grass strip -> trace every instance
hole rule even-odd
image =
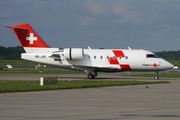
[[[0,74],[74,74],[85,73],[83,71],[69,70],[60,69],[54,70],[46,70],[46,69],[42,71],[36,70],[27,70],[29,69],[22,71],[24,70],[9,70],[5,71],[5,70],[0,71]]]
[[[73,89],[90,88],[99,87],[116,86],[134,85],[147,84],[153,84],[166,83],[170,83],[166,81],[132,81],[103,81],[97,82],[99,81],[82,80],[64,81],[58,81],[58,84],[54,85],[52,85],[40,86],[40,82],[38,81],[28,81],[12,80],[14,81],[8,80],[0,80],[0,93],[15,92],[20,92],[37,91],[52,90],[69,89]],[[28,87],[27,85],[28,82]]]

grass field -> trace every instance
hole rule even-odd
[[[59,69],[49,69],[51,70],[46,69],[41,72],[41,71],[35,69],[33,70],[29,70],[27,69],[26,71],[20,70],[10,70],[6,71],[4,70],[0,71],[0,74],[83,74],[81,73],[86,74],[82,71],[71,70]],[[131,73],[127,74],[119,73],[119,74],[127,76],[143,77],[153,77],[155,76],[155,72],[147,73],[149,72],[143,73],[144,72],[136,73],[135,74],[130,72]],[[161,74],[160,72],[158,76],[161,78],[161,77],[166,78],[180,78],[180,73],[176,72],[177,73],[165,73],[162,72]],[[101,72],[100,72],[97,74],[106,74]]]
[[[8,69],[10,70],[2,70],[1,69],[0,74],[74,74],[85,73],[82,71],[71,70],[57,69],[43,69],[41,72],[39,69],[35,69],[31,70],[33,69],[28,70],[30,69],[22,70],[14,70]]]
[[[50,85],[40,86],[40,82],[38,81],[18,81],[1,80],[0,83],[0,93],[15,92],[21,92],[34,91],[51,90],[69,89],[73,89],[88,88],[98,87],[115,86],[133,85],[148,84],[153,84],[166,83],[170,83],[166,81],[158,81],[154,82],[146,81],[112,81],[102,81],[98,82],[98,81],[83,80],[65,81],[58,81],[58,84],[54,85]]]
[[[169,62],[173,64],[174,66],[178,66],[180,69],[180,60],[170,60]]]
[[[75,74],[84,73],[83,71],[79,71],[69,70],[62,69],[50,66],[43,67],[39,69],[35,69],[35,68],[38,63],[28,61],[24,60],[0,60],[0,68],[2,68],[6,68],[3,70],[1,69],[0,72],[0,74]],[[159,77],[176,78],[180,78],[180,74],[177,72],[175,73],[159,73]],[[155,75],[155,71],[153,74],[149,73],[133,74],[127,74],[125,75],[131,76],[148,77],[153,77]],[[177,66],[180,66],[180,60],[174,60],[170,62]],[[13,66],[13,69],[7,69],[5,66],[9,64]],[[43,66],[45,65],[40,65]]]
[[[41,66],[41,68],[36,69],[36,67],[39,63],[32,62],[24,60],[0,60],[0,65],[1,71],[0,69],[0,74],[40,74],[38,73],[43,74],[72,74],[83,73],[82,71],[66,70],[55,67],[42,64],[40,64]],[[10,65],[14,68],[10,69],[9,69],[5,66],[7,65]],[[47,67],[44,67],[45,66]]]
[[[146,81],[135,81],[137,82],[131,81],[102,81],[98,82],[93,80],[84,80],[64,81],[58,81],[58,84],[54,85],[52,85],[40,86],[40,85],[39,81],[18,81],[20,80],[13,81],[1,80],[0,83],[0,93],[13,92],[22,92],[31,91],[50,90],[69,89],[73,89],[88,88],[97,87],[114,86],[131,85],[148,84],[167,83],[169,82],[165,81],[158,81],[154,82]],[[35,68],[38,63],[22,60],[0,60],[0,68],[6,68],[2,70],[0,70],[0,74],[73,74],[84,73],[81,71],[77,71],[60,69],[49,66],[44,67],[39,69],[35,69]],[[159,77],[176,78],[180,78],[180,74],[159,74]],[[153,74],[125,74],[126,76],[128,75],[129,76],[152,77],[155,75]],[[173,61],[170,63],[176,63],[176,66],[179,66],[180,61]],[[13,69],[8,69],[7,70],[6,65],[12,65],[13,67]],[[28,82],[28,86],[27,88],[27,84]]]
[[[14,69],[15,68],[23,68],[21,69],[26,68],[35,68],[38,63],[33,62],[24,60],[0,60],[0,68],[6,68],[7,66],[5,65],[12,65]]]

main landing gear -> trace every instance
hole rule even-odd
[[[95,71],[88,73],[87,78],[92,79],[96,78],[94,77],[97,76],[97,72]]]
[[[160,71],[156,71],[156,75],[154,77],[155,80],[158,80],[159,78],[158,74],[159,72]]]

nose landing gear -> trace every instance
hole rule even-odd
[[[154,77],[155,80],[158,80],[159,78],[158,74],[159,72],[160,71],[156,71],[156,75]]]

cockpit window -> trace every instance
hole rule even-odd
[[[155,54],[147,54],[146,57],[149,58],[160,58]]]

